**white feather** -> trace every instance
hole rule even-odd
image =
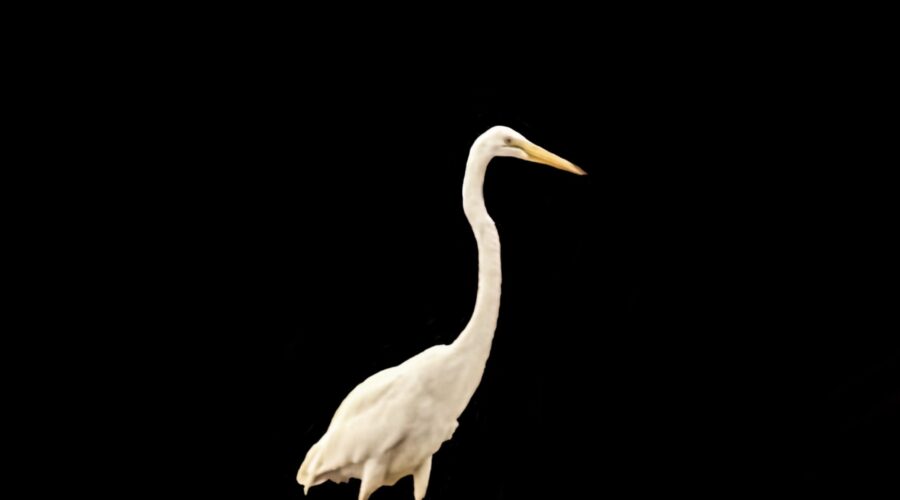
[[[515,131],[505,127],[493,127],[477,139],[471,148],[463,186],[463,208],[475,234],[479,255],[478,292],[474,312],[467,326],[453,344],[434,346],[399,365],[374,374],[354,388],[337,409],[325,434],[308,452],[297,474],[297,481],[307,489],[325,481],[344,482],[352,478],[362,478],[359,499],[366,500],[370,494],[382,485],[391,485],[404,476],[413,475],[416,500],[424,497],[430,475],[431,459],[443,442],[451,438],[457,426],[457,420],[479,385],[489,354],[499,312],[501,279],[500,248],[498,233],[485,208],[482,190],[487,165],[493,156],[510,156],[549,164],[577,173],[580,169],[536,147]],[[546,154],[537,159],[528,156],[529,149]]]

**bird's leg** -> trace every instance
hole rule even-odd
[[[382,464],[376,459],[371,459],[364,465],[359,494],[359,500],[368,500],[369,496],[382,485],[386,471],[386,466]]]
[[[414,485],[414,492],[415,500],[423,500],[429,483],[432,462],[432,458],[430,455],[418,468],[413,475]]]

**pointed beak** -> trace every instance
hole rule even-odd
[[[525,140],[515,141],[513,145],[518,147],[524,151],[527,156],[526,160],[537,163],[548,165],[561,170],[579,175],[586,175],[586,172],[572,163],[532,143]]]

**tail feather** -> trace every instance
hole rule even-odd
[[[299,469],[297,476],[297,481],[299,484],[304,486],[304,495],[306,494],[307,490],[317,484],[316,479],[317,474],[315,469],[318,467],[319,444],[317,442],[309,451]]]
[[[330,480],[336,483],[345,483],[352,477],[360,477],[362,470],[362,464],[351,464],[343,466],[332,467],[328,455],[326,450],[328,446],[326,436],[310,448],[297,473],[297,481],[304,489],[305,496],[309,489],[320,484]]]

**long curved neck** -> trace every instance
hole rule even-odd
[[[470,152],[463,184],[463,208],[474,233],[478,250],[478,287],[474,311],[469,323],[451,346],[462,356],[481,367],[475,385],[480,381],[481,372],[488,358],[499,312],[501,289],[501,261],[499,236],[496,228],[486,209],[483,194],[483,186],[487,167],[492,157],[476,144]]]

